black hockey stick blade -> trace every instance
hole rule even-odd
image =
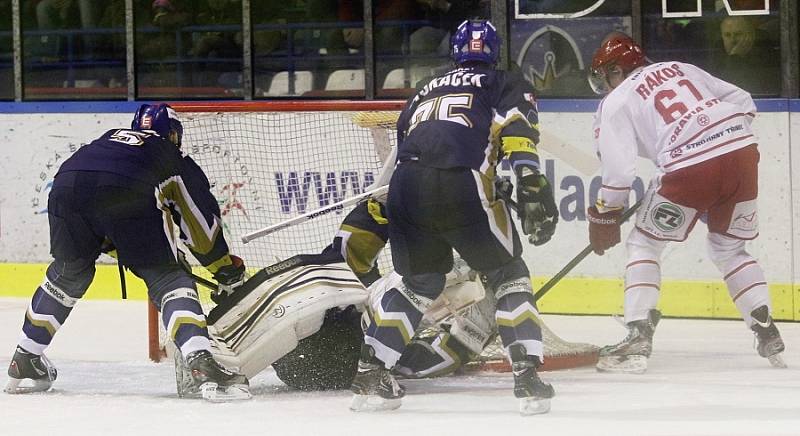
[[[212,281],[199,276],[195,274],[190,271],[190,275],[195,282],[213,291],[219,291],[219,285]]]
[[[534,295],[534,302],[537,302],[564,277],[592,252],[591,244],[589,244],[538,290]],[[641,204],[642,200],[640,199],[623,213],[620,218],[620,224],[626,222],[635,212]]]

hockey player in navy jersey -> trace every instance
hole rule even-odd
[[[48,201],[51,253],[55,259],[48,267],[42,284],[36,289],[26,313],[18,345],[8,371],[10,379],[5,389],[7,393],[23,393],[48,390],[56,378],[56,370],[43,353],[93,280],[96,261],[101,252],[110,252],[146,283],[149,297],[160,311],[164,325],[192,372],[192,377],[178,386],[180,396],[199,396],[214,401],[250,398],[247,378],[221,366],[212,358],[206,323],[193,279],[179,265],[174,237],[176,226],[184,243],[221,285],[234,286],[242,281],[245,269],[242,259],[230,254],[222,232],[219,207],[210,190],[206,176],[193,160],[180,152],[182,125],[169,105],[141,105],[129,129],[112,129],[79,150],[63,163],[55,177]]]
[[[498,159],[508,159],[516,175],[518,209],[524,232],[535,246],[546,243],[554,232],[558,214],[550,185],[540,171],[536,147],[538,118],[533,87],[518,74],[495,70],[501,43],[495,29],[488,21],[464,21],[452,37],[452,53],[456,68],[430,80],[409,100],[398,121],[398,163],[390,183],[387,207],[393,264],[403,279],[401,284],[372,299],[358,371],[351,388],[354,393],[351,409],[358,411],[384,410],[399,407],[404,391],[390,371],[403,353],[421,320],[423,312],[445,287],[445,274],[453,268],[453,248],[474,269],[485,275],[488,290],[496,295],[496,320],[501,338],[512,362],[515,381],[514,395],[520,399],[520,411],[524,414],[547,413],[554,390],[536,375],[543,353],[540,329],[535,320],[538,315],[527,267],[521,258],[522,246],[505,202],[496,196],[493,180]]]

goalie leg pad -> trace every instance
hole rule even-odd
[[[406,378],[420,378],[444,376],[454,372],[470,359],[472,352],[450,334],[440,331],[437,335],[414,339],[407,347],[394,369],[395,372]]]
[[[237,367],[246,377],[252,377],[289,353],[297,347],[299,342],[319,333],[329,311],[334,308],[353,306],[362,307],[366,303],[367,291],[344,262],[324,265],[311,264],[299,265],[276,276],[256,275],[246,286],[253,286],[236,304],[224,307],[218,306],[209,314],[210,328],[216,347],[213,351],[217,360],[229,367]],[[294,374],[299,378],[311,377],[311,374]],[[324,357],[312,356],[312,360],[329,360]],[[314,347],[313,352],[326,352]]]

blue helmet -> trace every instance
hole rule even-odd
[[[499,56],[501,41],[494,26],[487,20],[466,20],[460,24],[451,39],[452,55],[453,60],[458,64],[462,64],[466,62],[473,61],[483,62],[492,65],[496,64]]]
[[[177,114],[168,104],[153,104],[155,105],[142,104],[137,111],[131,124],[132,130],[148,130],[156,132],[158,135],[173,142],[176,146],[180,147],[183,133],[183,128],[181,123],[178,118]]]

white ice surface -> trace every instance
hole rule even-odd
[[[487,374],[405,382],[409,391],[400,410],[376,414],[357,414],[349,411],[349,392],[306,393],[289,391],[270,370],[252,381],[254,400],[240,403],[212,404],[196,400],[181,400],[176,397],[171,363],[153,364],[146,360],[146,314],[144,302],[115,302],[81,301],[47,353],[60,371],[52,392],[25,396],[0,394],[0,435],[270,435],[349,435],[455,436],[470,435],[800,435],[800,323],[779,323],[788,350],[784,355],[790,369],[774,369],[752,349],[752,336],[741,321],[661,320],[655,339],[655,351],[645,375],[602,375],[589,368],[543,374],[554,386],[557,394],[549,414],[522,418],[518,414],[510,375]],[[545,316],[547,324],[564,339],[603,344],[620,340],[626,331],[610,317]],[[0,298],[0,365],[6,369],[20,328],[27,300]]]

